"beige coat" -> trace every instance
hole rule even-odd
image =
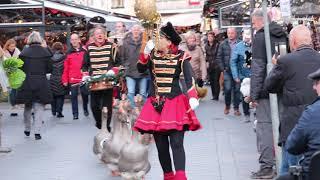
[[[18,58],[21,52],[20,51],[18,48],[15,48],[15,50],[12,56],[11,55],[9,52],[10,51],[4,50],[4,59],[11,58],[9,57],[14,57]]]
[[[190,52],[185,44],[181,46],[181,49],[185,51],[189,54],[190,54],[192,58],[190,62],[195,75],[196,80],[197,79],[200,79],[205,80],[207,76],[207,70],[206,63],[204,55],[204,52],[203,52],[201,47],[199,46],[196,47],[195,50],[191,51]]]

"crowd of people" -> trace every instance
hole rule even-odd
[[[169,23],[162,27],[158,49],[154,49],[152,41],[147,43],[144,49],[143,34],[143,28],[139,25],[134,25],[129,31],[125,31],[125,26],[121,21],[116,24],[117,29],[108,39],[106,29],[102,26],[97,26],[88,32],[88,42],[83,45],[77,32],[70,35],[70,48],[65,53],[64,46],[61,42],[55,42],[51,47],[47,47],[39,32],[34,31],[28,37],[26,46],[21,52],[16,47],[16,42],[12,39],[8,40],[0,52],[2,60],[12,57],[19,57],[25,62],[22,69],[26,74],[26,79],[20,89],[11,89],[9,101],[12,106],[12,116],[18,115],[14,110],[18,104],[24,104],[25,135],[30,137],[32,113],[35,121],[34,125],[35,139],[41,139],[41,129],[45,104],[51,104],[52,115],[63,119],[63,108],[65,96],[70,93],[73,119],[79,119],[78,96],[80,91],[84,116],[89,116],[88,106],[90,101],[91,112],[95,120],[97,129],[101,129],[101,113],[103,107],[109,107],[107,126],[108,131],[112,131],[111,126],[113,99],[120,97],[119,93],[127,93],[131,106],[135,107],[134,96],[138,94],[142,95],[145,105],[135,124],[134,129],[143,133],[153,133],[165,179],[172,180],[186,179],[185,166],[185,155],[183,146],[184,132],[188,130],[197,131],[201,126],[193,110],[199,105],[198,99],[195,87],[202,87],[206,84],[211,85],[212,100],[219,101],[219,96],[223,94],[225,103],[224,114],[229,115],[232,105],[234,116],[241,116],[240,107],[241,102],[245,123],[251,122],[250,115],[250,108],[255,109],[257,145],[259,155],[259,170],[251,175],[251,179],[271,179],[275,177],[275,165],[274,140],[282,149],[282,157],[279,179],[295,179],[289,172],[289,166],[301,164],[303,168],[303,179],[308,179],[308,168],[312,154],[319,150],[320,128],[317,121],[320,112],[318,100],[320,88],[320,54],[313,49],[310,30],[303,25],[298,25],[291,30],[289,36],[270,16],[268,24],[270,31],[271,48],[274,67],[268,75],[267,70],[267,56],[264,27],[263,11],[257,8],[252,15],[252,25],[253,29],[245,28],[239,33],[236,28],[228,28],[226,32],[227,37],[222,40],[216,32],[208,32],[204,38],[192,31],[179,35]],[[89,78],[117,71],[120,66],[125,70],[124,76],[127,92],[118,92],[113,89],[108,89],[97,91],[90,91],[89,87],[82,84]],[[274,139],[273,135],[269,93],[276,93],[279,99],[280,125],[279,129],[280,135],[279,139]],[[287,55],[279,55],[275,46],[280,43],[286,44],[290,50]],[[250,77],[250,94],[240,92],[241,84]],[[170,145],[173,152],[173,159],[176,172],[173,171],[169,149]],[[185,87],[181,89],[181,73],[183,76]]]

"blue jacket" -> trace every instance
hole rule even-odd
[[[296,125],[288,137],[286,143],[286,148],[289,153],[296,155],[303,154],[305,158],[301,162],[302,167],[305,172],[309,172],[309,167],[310,161],[312,156],[315,152],[320,150],[320,95],[315,102],[307,107],[301,116]]]
[[[239,78],[240,80],[250,77],[251,73],[250,66],[249,68],[246,64],[246,60],[247,56],[251,56],[251,46],[246,45],[243,41],[240,41],[236,46],[231,55],[230,62],[230,66],[233,78],[234,79],[235,79]]]

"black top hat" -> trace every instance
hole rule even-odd
[[[105,26],[103,25],[107,22],[106,21],[103,17],[99,16],[96,16],[92,18],[88,21],[87,28],[87,30],[89,30],[97,26],[98,25]]]
[[[318,70],[308,75],[308,78],[312,80],[320,80],[320,69],[318,69]]]
[[[182,40],[178,33],[176,31],[171,23],[172,22],[168,22],[166,25],[161,27],[160,32],[163,35],[175,45],[177,46]]]
[[[99,16],[96,16],[92,18],[88,21],[91,23],[103,24],[107,22],[106,21],[103,17]]]

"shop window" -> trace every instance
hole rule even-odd
[[[112,0],[112,8],[124,8],[124,0]]]

